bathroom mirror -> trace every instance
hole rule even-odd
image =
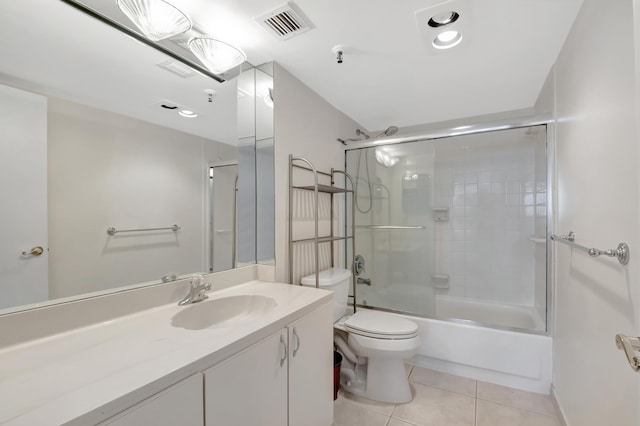
[[[61,300],[99,294],[135,284],[150,285],[196,272],[211,272],[256,263],[256,238],[265,219],[256,224],[256,201],[262,191],[273,194],[273,181],[264,180],[256,191],[256,115],[265,108],[255,108],[257,71],[246,63],[240,77],[220,83],[86,15],[61,1],[15,0],[0,3],[0,194],[3,198],[0,216],[5,232],[0,243],[0,314]],[[262,259],[274,260],[272,244]]]

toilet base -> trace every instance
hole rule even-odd
[[[354,369],[346,368],[341,373],[341,388],[346,391],[365,398],[377,401],[391,403],[404,403],[412,401],[412,394],[403,361],[399,359],[380,358],[374,359],[369,358],[366,364],[356,365]]]

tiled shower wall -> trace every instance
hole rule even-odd
[[[536,237],[546,238],[546,163],[544,159],[545,127],[486,133],[474,136],[472,141],[467,137],[451,138],[435,146],[435,207],[449,207],[450,220],[436,223],[436,271],[450,276],[450,289],[438,290],[438,294],[503,303],[533,306],[544,302],[545,276],[544,263],[540,269],[541,257],[535,255],[545,243],[536,242]],[[543,164],[536,167],[536,156]]]

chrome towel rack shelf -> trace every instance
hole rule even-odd
[[[117,233],[134,232],[158,231],[163,230],[170,230],[176,232],[182,228],[175,224],[170,227],[155,228],[133,229],[118,230],[114,227],[107,228],[107,234],[113,236],[117,234]]]
[[[563,243],[586,253],[592,257],[597,257],[602,255],[612,257],[616,257],[621,264],[624,265],[628,264],[629,260],[629,246],[625,243],[619,243],[616,249],[600,250],[596,248],[591,248],[575,243],[575,234],[572,230],[568,235],[551,235],[550,240]]]

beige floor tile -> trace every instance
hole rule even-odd
[[[396,404],[375,401],[358,396],[341,390],[339,391],[338,400],[342,400],[344,401],[360,407],[366,409],[382,414],[388,417],[390,416]]]
[[[477,390],[477,398],[517,408],[542,414],[557,415],[555,407],[550,396],[519,390],[484,382],[478,381]]]
[[[413,401],[406,404],[398,404],[392,414],[392,418],[397,419],[418,425],[439,426],[473,426],[475,413],[475,399],[467,396],[413,383],[412,386],[415,389]]]
[[[473,397],[476,397],[476,380],[444,373],[415,366],[411,374],[410,380],[421,384]]]
[[[388,421],[389,417],[362,407],[340,399],[339,399],[334,402],[334,426],[386,426]]]
[[[388,423],[387,426],[414,426],[416,425],[395,419],[391,418]]]
[[[476,426],[560,426],[561,424],[556,417],[523,410],[483,400],[477,400],[477,413]]]

